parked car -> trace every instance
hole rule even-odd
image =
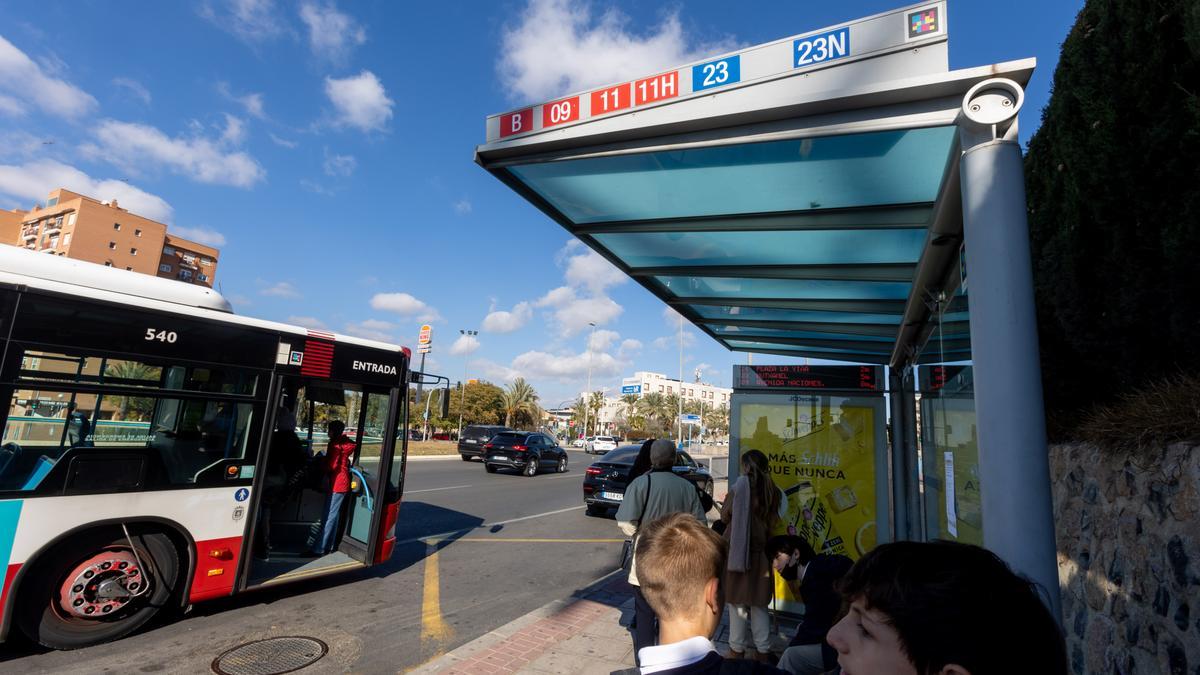
[[[449,432],[438,432],[432,434],[432,440],[438,440],[447,441],[451,440]]]
[[[617,448],[617,438],[610,436],[596,436],[585,446],[585,451],[590,454],[603,454]]]
[[[495,435],[483,447],[485,468],[488,473],[495,473],[499,468],[515,469],[530,478],[544,468],[554,469],[559,473],[567,472],[568,465],[567,453],[551,435],[535,432],[505,431]]]
[[[458,442],[457,449],[463,461],[468,461],[474,458],[482,458],[484,445],[494,436],[498,433],[512,431],[509,427],[498,425],[468,425],[463,430]]]
[[[572,443],[572,447],[585,448],[591,441],[593,437],[581,438],[583,437],[575,439]]]
[[[599,515],[619,506],[623,502],[625,490],[630,480],[629,474],[640,449],[641,445],[625,445],[609,452],[586,468],[583,484],[583,496],[588,515]],[[708,469],[697,463],[687,452],[677,452],[676,464],[671,470],[693,483],[701,490],[711,496],[714,488],[713,479]]]

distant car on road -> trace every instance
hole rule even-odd
[[[498,425],[470,425],[465,427],[458,441],[457,449],[463,461],[468,461],[473,458],[482,458],[484,445],[496,434],[502,432],[513,431],[509,427]]]
[[[629,475],[641,446],[637,445],[625,445],[609,452],[586,468],[583,484],[583,496],[588,515],[599,515],[611,508],[619,507],[623,500],[626,487],[630,481]],[[682,451],[677,453],[676,464],[671,468],[675,473],[689,480],[711,497],[714,487],[712,476],[707,468],[699,464],[687,453]]]
[[[568,462],[566,450],[559,446],[556,440],[550,435],[536,432],[506,431],[497,434],[483,446],[485,468],[488,473],[495,473],[499,468],[516,469],[529,478],[535,475],[542,469],[553,469],[560,473],[567,472]]]
[[[572,443],[572,447],[583,448],[589,443],[593,440],[591,436],[586,438],[579,438],[575,439]]]
[[[617,438],[610,436],[596,436],[585,446],[585,451],[590,454],[603,454],[609,451],[616,449],[617,445]]]
[[[439,432],[432,434],[432,440],[450,441],[450,434],[447,432]]]

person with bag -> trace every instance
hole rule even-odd
[[[754,646],[756,660],[766,662],[770,661],[771,643],[770,617],[767,608],[774,595],[774,580],[771,561],[766,554],[766,545],[769,535],[786,513],[786,500],[771,478],[768,458],[760,451],[752,449],[741,455],[741,475],[730,486],[721,510],[721,520],[725,525],[723,535],[730,545],[724,588],[729,609],[729,644],[732,658],[743,658],[748,646]]]
[[[701,524],[707,524],[705,512],[693,483],[675,474],[672,469],[676,459],[676,450],[672,441],[661,439],[652,442],[650,448],[650,471],[632,480],[626,488],[622,502],[616,514],[619,528],[631,539],[627,547],[635,547],[638,529],[641,523],[648,523],[669,514],[678,512],[689,513]],[[628,563],[629,583],[634,587],[635,611],[633,636],[635,655],[641,648],[655,645],[657,637],[656,616],[641,592],[636,571],[636,556],[630,555]]]

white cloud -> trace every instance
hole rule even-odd
[[[330,197],[336,195],[335,191],[315,181],[308,179],[302,179],[298,182],[304,190],[324,196]]]
[[[45,155],[46,150],[43,139],[23,130],[11,130],[9,131],[0,131],[0,158],[7,159],[13,158],[20,159],[31,159]]]
[[[623,369],[621,365],[611,354],[587,352],[576,354],[559,355],[536,350],[523,353],[514,358],[511,368],[528,378],[549,378],[561,381],[577,381],[586,376],[590,368],[592,375],[601,377],[619,375]]]
[[[51,189],[59,187],[103,200],[116,198],[121,206],[139,215],[162,222],[170,222],[173,208],[163,199],[120,180],[97,180],[82,171],[54,160],[44,159],[20,165],[0,165],[0,193],[32,202],[44,200]]]
[[[287,323],[307,328],[318,330],[328,330],[326,324],[317,318],[309,316],[291,315],[286,318]]]
[[[81,89],[61,79],[52,76],[14,45],[0,36],[0,90],[5,90],[17,99],[26,101],[23,107],[36,107],[48,114],[72,119],[76,119],[92,111],[98,105],[96,99]]]
[[[500,51],[504,56],[495,66],[500,79],[515,98],[528,101],[548,99],[567,92],[580,90],[607,83],[625,80],[699,58],[705,55],[728,51],[734,46],[728,41],[707,45],[692,45],[683,30],[677,10],[667,15],[657,27],[645,34],[635,34],[629,30],[630,19],[615,8],[609,8],[594,17],[592,3],[587,0],[530,0],[518,23],[504,30]]]
[[[336,62],[344,62],[352,49],[365,43],[366,39],[366,31],[353,18],[338,11],[332,3],[322,4],[315,2],[304,2],[300,9],[300,18],[308,29],[309,44],[315,55]]]
[[[457,201],[452,205],[455,212],[460,215],[466,215],[471,213],[473,209],[472,204],[469,200],[464,198]]]
[[[385,321],[370,319],[359,322],[348,322],[343,327],[342,332],[355,337],[383,342],[396,342],[393,333],[395,328],[394,324]]]
[[[20,117],[25,115],[26,111],[23,105],[16,99],[4,95],[0,95],[0,114],[4,114],[13,117]]]
[[[482,374],[486,379],[495,381],[504,382],[511,381],[521,376],[520,372],[516,370],[496,363],[486,359],[476,359],[469,363],[469,372]]]
[[[112,84],[128,91],[130,95],[148,105],[152,102],[152,96],[148,89],[138,81],[131,78],[121,77],[117,77],[112,80]]]
[[[242,95],[237,95],[233,93],[228,82],[222,81],[216,82],[216,90],[224,97],[229,100],[237,103],[243,107],[247,114],[258,119],[266,119],[264,96],[262,93],[250,93]]]
[[[565,278],[569,285],[576,287],[584,287],[595,293],[601,293],[608,287],[625,282],[628,277],[608,261],[594,251],[590,249],[583,253],[566,257],[566,267]]]
[[[352,155],[341,155],[329,152],[328,147],[324,151],[324,160],[323,167],[326,174],[330,176],[340,176],[347,177],[353,174],[357,166],[357,161]]]
[[[599,326],[608,324],[620,316],[624,308],[606,295],[586,298],[579,298],[566,303],[558,307],[554,313],[554,317],[565,337],[571,337],[588,328],[590,323],[594,323]]]
[[[300,293],[290,282],[282,281],[271,284],[267,284],[259,290],[260,295],[293,299],[298,299],[302,297]]]
[[[618,358],[625,360],[629,359],[637,355],[643,348],[643,343],[635,339],[627,339],[621,342],[618,351]]]
[[[225,127],[220,137],[221,143],[229,145],[240,145],[245,139],[247,134],[244,121],[239,118],[229,114],[224,113]]]
[[[399,292],[377,293],[370,299],[370,305],[373,309],[392,312],[407,317],[415,316],[418,321],[425,322],[431,322],[443,320],[439,312],[424,302],[407,293]]]
[[[275,9],[273,0],[226,0],[220,4],[224,5],[223,9],[217,9],[212,0],[206,0],[199,8],[199,15],[247,43],[256,43],[276,37],[285,32],[285,27]]]
[[[216,247],[223,247],[227,242],[226,237],[221,233],[205,226],[186,227],[182,226],[172,226],[169,233],[194,241]]]
[[[577,298],[574,291],[571,287],[563,286],[551,290],[535,302],[535,307],[557,307]]]
[[[299,146],[299,142],[282,138],[270,132],[268,134],[270,138],[275,144],[288,149],[293,149]]]
[[[679,349],[679,333],[658,337],[652,343],[653,347],[658,350]],[[685,330],[683,333],[683,347],[692,347],[696,342],[696,337],[694,333]]]
[[[595,330],[590,336],[588,343],[588,350],[595,352],[603,352],[608,350],[620,337],[617,332],[605,329]]]
[[[492,333],[510,333],[520,329],[532,318],[532,309],[528,302],[520,302],[510,311],[491,311],[484,319],[481,326],[484,331]]]
[[[161,166],[199,182],[249,188],[265,178],[266,172],[258,162],[245,152],[228,150],[225,146],[242,135],[240,119],[226,115],[226,127],[219,139],[213,140],[197,136],[172,138],[153,126],[109,120],[102,121],[95,131],[96,143],[82,147],[85,154],[96,159],[104,159],[131,172],[136,172],[148,165]]]
[[[462,334],[451,345],[448,350],[449,354],[455,356],[463,356],[468,355],[476,351],[481,345],[479,341],[475,336]]]
[[[365,132],[382,131],[392,116],[393,101],[388,97],[382,84],[372,72],[365,70],[358,75],[339,79],[325,77],[325,92],[337,111],[336,125],[353,127]]]

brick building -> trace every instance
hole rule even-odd
[[[38,205],[29,211],[0,211],[0,240],[19,247],[185,282],[212,287],[219,256],[217,249],[170,234],[165,224],[140,216],[120,207],[116,199],[104,202],[60,188],[50,192],[45,206]],[[13,215],[17,216],[18,227],[9,226]],[[9,236],[15,228],[15,236]]]

